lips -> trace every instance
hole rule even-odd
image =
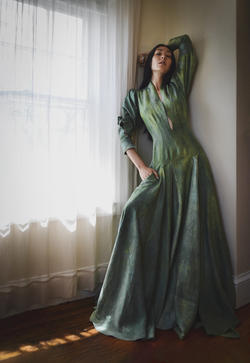
[[[159,64],[167,64],[164,62],[159,62]]]

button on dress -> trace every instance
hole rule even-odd
[[[117,235],[98,301],[90,318],[98,332],[125,340],[151,339],[155,337],[155,329],[173,329],[180,339],[184,338],[192,328],[202,327],[207,335],[220,335],[233,338],[240,337],[235,327],[240,323],[234,312],[235,300],[235,291],[233,281],[233,271],[215,184],[208,158],[201,145],[192,132],[189,120],[188,100],[193,76],[196,68],[197,60],[190,38],[187,34],[171,39],[168,45],[172,50],[179,49],[179,54],[176,71],[167,85],[160,88],[161,99],[152,82],[142,90],[130,89],[123,103],[122,112],[118,119],[121,147],[125,154],[128,149],[135,147],[131,137],[134,131],[144,123],[153,140],[153,152],[150,166],[158,172],[159,180],[152,174],[140,183],[131,195],[122,212]]]

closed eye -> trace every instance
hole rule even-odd
[[[167,54],[166,57],[171,58],[172,58],[172,55],[171,54]],[[162,55],[162,53],[158,52],[154,54],[158,55]]]

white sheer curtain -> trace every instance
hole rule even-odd
[[[120,149],[117,131],[117,117],[120,113],[120,107],[128,89],[134,86],[136,63],[136,55],[140,9],[140,0],[1,0],[0,46],[0,166],[1,170],[0,193],[0,316],[11,315],[25,310],[56,303],[81,296],[82,291],[93,291],[97,283],[102,281],[113,245],[121,209],[131,190],[131,170]]]

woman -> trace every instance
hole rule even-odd
[[[139,90],[130,89],[122,106],[122,116],[118,117],[120,139],[122,148],[138,169],[142,181],[134,191],[123,209],[117,236],[97,305],[90,318],[96,329],[104,334],[126,340],[149,339],[155,337],[155,329],[174,329],[180,339],[184,338],[192,327],[202,326],[208,335],[220,335],[228,337],[240,337],[234,328],[240,323],[234,313],[235,293],[232,277],[233,273],[229,251],[224,230],[215,184],[208,159],[202,147],[192,132],[189,124],[188,97],[197,61],[189,35],[183,35],[171,39],[168,45],[159,44],[149,53],[145,67],[143,82]],[[136,151],[131,136],[134,130],[144,124],[153,141],[153,155],[150,167],[146,166]],[[175,67],[174,49],[179,49],[178,63]]]

